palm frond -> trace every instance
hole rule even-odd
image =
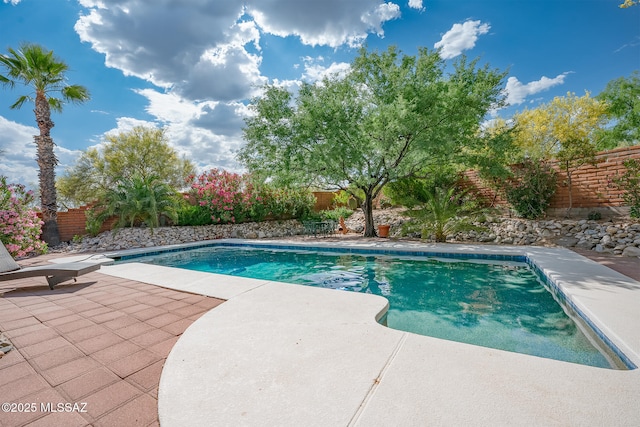
[[[9,107],[12,109],[17,109],[21,108],[24,103],[28,101],[32,101],[32,98],[28,96],[24,95],[22,96],[20,96],[16,102]]]

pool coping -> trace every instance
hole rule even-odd
[[[640,370],[620,371],[596,368],[442,340],[389,329],[375,322],[386,310],[385,298],[253,279],[236,278],[133,263],[104,267],[101,272],[228,300],[202,317],[187,329],[168,357],[160,382],[159,411],[161,425],[253,424],[306,425],[420,425],[430,419],[434,424],[469,422],[476,424],[526,423],[535,419],[543,424],[632,424],[640,418],[640,410],[632,397],[640,391]],[[340,242],[309,242],[220,239],[207,244],[285,245],[298,248],[338,246],[342,249],[412,251],[525,256],[543,272],[636,366],[640,361],[640,327],[640,283],[563,248],[436,244],[386,241]],[[202,242],[164,247],[169,249],[202,246]]]

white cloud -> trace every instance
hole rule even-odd
[[[120,133],[128,132],[132,130],[136,127],[151,127],[153,128],[158,127],[157,123],[138,119],[129,117],[120,117],[116,119],[116,127],[112,129],[105,132],[104,135],[116,135]],[[103,145],[104,141],[99,143],[90,148],[99,148]]]
[[[368,25],[369,29],[375,31],[376,35],[383,36],[384,32],[381,25],[388,21],[396,19],[400,17],[400,10],[398,5],[390,2],[378,5],[378,6],[375,10],[365,13],[361,18],[364,23]]]
[[[351,66],[349,63],[340,62],[340,63],[333,62],[328,66],[323,66],[324,58],[320,57],[316,58],[307,57],[303,58],[304,66],[304,72],[301,79],[311,82],[321,80],[325,77],[333,76],[334,75],[343,76],[350,70]]]
[[[312,46],[321,45],[336,47],[346,44],[352,46],[360,45],[370,31],[382,36],[382,23],[400,17],[399,7],[393,2],[381,3],[377,0],[335,0],[313,1],[283,0],[254,0],[245,2],[247,12],[264,32],[281,37],[294,36],[298,37],[303,44]]]
[[[320,2],[285,0],[248,0],[244,4],[225,0],[196,0],[186,3],[166,2],[141,2],[137,0],[120,0],[115,4],[110,3],[108,8],[100,0],[82,0],[81,4],[88,10],[76,22],[75,29],[82,41],[90,43],[94,50],[105,55],[105,65],[118,69],[128,76],[136,76],[166,90],[173,90],[192,100],[211,100],[238,101],[254,95],[251,89],[267,82],[260,72],[260,31],[282,37],[297,36],[303,44],[336,46],[360,44],[370,32],[383,36],[382,24],[400,16],[399,6],[391,2],[382,3],[378,0],[327,0]],[[247,49],[250,44],[256,50],[251,54]]]
[[[505,87],[505,91],[507,96],[506,100],[509,105],[518,105],[523,103],[527,97],[547,90],[552,87],[563,84],[568,73],[566,72],[553,78],[549,78],[545,76],[541,77],[539,80],[530,82],[525,84],[521,83],[516,77],[509,77]]]
[[[156,117],[159,121],[164,123],[181,122],[187,121],[198,115],[200,110],[194,103],[185,99],[174,93],[161,93],[151,89],[142,89],[135,92],[148,99],[149,103],[145,110],[150,114]]]
[[[21,183],[34,190],[38,190],[38,165],[36,159],[36,146],[34,142],[34,135],[38,135],[39,131],[36,127],[26,126],[9,120],[0,116],[0,156],[0,175],[5,175],[10,183]],[[80,151],[66,149],[61,145],[59,140],[53,150],[59,162],[56,172],[57,176],[67,167],[72,164],[80,153]]]
[[[423,1],[421,0],[409,0],[408,5],[411,8],[422,10],[424,10],[423,3]]]
[[[8,120],[0,115],[0,149],[2,152],[0,155],[0,175],[5,175],[10,183],[23,183],[33,189],[37,188],[38,184],[38,166],[36,162],[36,148],[33,137],[39,133],[36,127],[27,126]]]
[[[461,24],[457,23],[453,25],[451,29],[442,36],[441,40],[435,43],[434,47],[441,50],[440,54],[443,59],[450,59],[462,54],[463,51],[472,49],[478,40],[478,36],[488,33],[489,29],[491,28],[489,24],[469,20]]]
[[[9,3],[15,6],[16,5],[19,3],[20,3],[21,0],[3,0],[4,3]]]

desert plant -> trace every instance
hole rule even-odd
[[[435,168],[427,172],[427,178],[405,178],[388,184],[384,189],[385,195],[391,199],[391,203],[395,205],[401,205],[410,208],[422,205],[428,202],[437,188],[450,188],[454,186],[459,177],[454,168],[447,165]]]
[[[320,213],[322,220],[330,220],[339,221],[340,217],[346,219],[353,214],[353,210],[349,208],[344,206],[340,206],[333,209],[321,211]]]
[[[602,216],[600,212],[596,211],[590,211],[588,214],[588,220],[591,220],[596,221],[602,219]]]
[[[100,230],[105,219],[102,219],[99,210],[97,212],[94,208],[90,208],[85,211],[86,222],[85,225],[85,229],[90,236],[97,236]]]
[[[437,187],[431,192],[427,194],[427,202],[416,209],[411,209],[405,213],[414,219],[403,226],[403,233],[419,231],[423,239],[433,236],[436,242],[445,242],[448,235],[471,230],[479,230],[483,228],[473,223],[480,221],[486,209],[473,200],[467,197],[467,192],[459,190],[453,187]]]
[[[505,192],[507,200],[519,216],[528,219],[534,219],[544,216],[552,198],[555,192],[557,178],[554,170],[544,163],[530,160],[526,160],[516,167],[514,172],[515,176],[514,180],[508,184]]]
[[[620,189],[624,191],[623,198],[629,207],[630,209],[630,217],[635,218],[640,218],[640,159],[626,159],[623,163],[626,169],[624,173],[613,179],[613,183]]]
[[[263,201],[269,212],[272,217],[277,219],[292,218],[299,218],[304,216],[312,210],[316,200],[312,193],[308,190],[303,188],[289,188],[291,187],[275,188],[272,187],[269,197]]]
[[[138,223],[144,223],[152,230],[160,225],[160,218],[164,216],[173,221],[177,221],[177,196],[174,190],[168,185],[158,181],[154,176],[143,178],[135,174],[130,178],[123,178],[118,184],[116,189],[108,190],[103,197],[94,208],[100,221],[104,221],[111,217],[116,216],[117,220],[114,226],[114,230],[128,225],[132,227]]]

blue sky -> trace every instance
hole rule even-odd
[[[84,105],[66,105],[63,112],[52,115],[56,125],[52,131],[60,163],[58,174],[73,163],[82,150],[101,144],[106,133],[125,131],[136,125],[165,127],[172,145],[203,170],[216,167],[240,171],[234,152],[242,145],[242,129],[248,99],[259,94],[259,87],[266,83],[278,83],[294,89],[301,80],[313,81],[328,72],[345,70],[362,44],[381,51],[394,44],[407,54],[415,55],[418,47],[440,48],[444,58],[451,63],[462,54],[509,73],[504,85],[511,106],[495,113],[504,118],[571,92],[581,96],[588,90],[594,96],[601,92],[608,82],[640,69],[640,5],[621,10],[618,5],[622,0],[398,0],[248,0],[241,2],[220,0],[0,0],[0,53],[23,42],[39,43],[52,51],[69,65],[68,82],[87,86],[93,99]],[[8,108],[27,89],[18,87],[0,89],[0,176],[37,188],[34,136],[38,133],[30,104],[17,111]]]

